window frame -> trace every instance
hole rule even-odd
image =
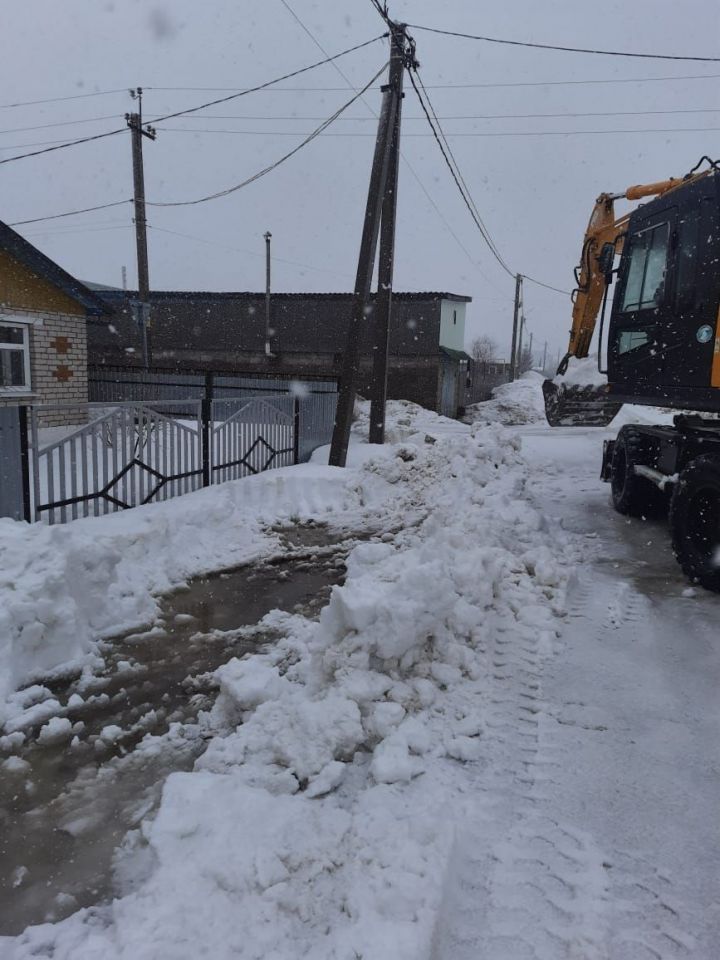
[[[10,315],[0,314],[0,329],[5,326],[21,328],[23,335],[23,344],[5,342],[0,332],[0,350],[5,350],[23,353],[23,363],[24,385],[18,385],[0,386],[0,397],[30,394],[32,390],[31,369],[30,329],[33,323],[26,318]]]
[[[672,250],[674,219],[671,215],[665,219],[659,219],[655,222],[650,223],[629,235],[626,241],[631,243],[630,254],[619,294],[620,308],[619,313],[627,315],[659,310],[667,301],[668,297],[667,279],[670,269],[670,258]],[[660,303],[644,303],[643,298],[653,240],[651,235],[650,244],[644,247],[644,259],[640,287],[638,294],[639,298],[637,305],[625,305],[628,285],[630,278],[637,239],[647,234],[653,234],[662,227],[666,227],[665,261],[663,297]]]

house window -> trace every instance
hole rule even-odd
[[[27,325],[4,321],[0,318],[0,393],[12,392],[30,389],[30,372],[29,329]]]

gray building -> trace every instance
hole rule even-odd
[[[282,376],[333,378],[339,376],[352,305],[352,294],[273,294],[271,302],[270,357],[265,354],[265,293],[157,291],[151,294],[147,348],[151,369],[183,372],[204,370]],[[422,293],[394,293],[390,331],[388,391],[390,399],[408,399],[453,417],[464,404],[468,357],[463,351],[466,306],[472,298],[443,292]],[[90,368],[142,368],[145,348],[138,313],[136,292],[96,289],[96,294],[114,311],[110,322],[99,319],[88,324],[88,352]],[[372,360],[373,298],[362,338],[363,363],[358,389],[361,394],[369,388]]]

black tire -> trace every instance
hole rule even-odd
[[[704,455],[695,459],[682,471],[673,493],[670,510],[670,524],[673,551],[685,574],[692,581],[711,591],[720,592],[720,455]]]
[[[614,445],[611,464],[610,479],[612,499],[615,510],[624,515],[646,518],[656,518],[666,515],[668,507],[668,496],[649,479],[637,475],[634,471],[634,465],[654,466],[654,451],[651,444],[636,427],[626,426],[620,430]]]

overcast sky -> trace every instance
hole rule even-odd
[[[470,189],[496,243],[510,267],[569,291],[587,219],[597,193],[686,172],[704,154],[720,156],[720,64],[625,59],[516,48],[415,32],[422,74]],[[122,126],[132,103],[126,88],[143,85],[145,119],[224,95],[223,91],[186,88],[246,88],[322,58],[320,51],[279,0],[165,0],[3,0],[0,39],[0,104],[101,92],[98,96],[0,109],[0,158],[26,151],[26,145],[73,138]],[[154,289],[255,290],[264,288],[264,231],[273,231],[274,289],[285,291],[328,291],[352,289],[372,151],[380,89],[373,89],[325,134],[268,177],[229,197],[191,207],[149,209],[150,280]],[[155,143],[145,142],[146,191],[149,200],[188,200],[233,185],[282,155],[351,96],[341,76],[329,64],[281,86],[162,125]],[[492,259],[463,205],[409,87],[404,106],[403,153],[461,243],[455,239],[404,163],[401,173],[395,290],[446,290],[474,297],[468,313],[468,340],[479,332],[491,333],[508,354],[514,283]],[[720,53],[717,5],[711,0],[640,0],[591,4],[568,0],[485,3],[466,0],[393,0],[390,13],[398,20],[520,40],[657,53],[716,56]],[[0,167],[0,218],[8,223],[132,197],[130,138],[124,134]],[[129,286],[136,286],[134,233],[131,205],[18,229],[42,250],[79,278],[117,285],[127,264]],[[370,0],[287,0],[325,49],[333,53],[383,32]],[[566,298],[527,283],[525,311],[539,351],[547,338],[552,352],[565,347],[571,309]],[[388,51],[381,41],[338,62],[355,86],[363,86],[383,63]],[[513,114],[503,119],[451,119]],[[571,133],[641,130],[660,132]]]

